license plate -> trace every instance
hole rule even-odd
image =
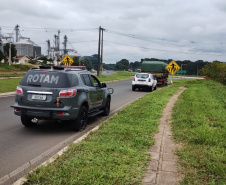
[[[137,80],[141,83],[145,83],[146,81],[141,80]]]
[[[35,100],[46,100],[46,95],[40,95],[36,94],[38,95],[34,94],[36,95],[32,95],[32,99]]]

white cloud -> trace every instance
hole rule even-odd
[[[216,55],[217,52],[226,53],[226,24],[225,20],[226,8],[226,0],[192,0],[188,1],[174,0],[169,1],[157,0],[85,0],[79,0],[75,1],[71,0],[39,0],[35,1],[25,0],[8,0],[1,2],[1,9],[0,13],[1,21],[0,25],[2,33],[6,35],[13,31],[14,27],[18,24],[22,35],[30,38],[42,47],[43,54],[45,54],[46,46],[46,40],[50,40],[53,45],[53,34],[57,34],[57,30],[60,29],[61,43],[65,34],[73,46],[81,55],[90,55],[97,53],[98,27],[101,26],[108,30],[119,32],[125,35],[130,34],[135,36],[133,38],[107,32],[104,32],[104,58],[107,63],[118,61],[123,58],[129,59],[131,62],[138,61],[142,58],[150,57],[166,59],[170,58],[184,60],[189,59],[194,61],[200,59],[211,61],[217,59],[222,61],[226,61],[226,55]],[[88,28],[96,28],[96,30],[88,31],[80,30]],[[212,53],[214,55],[204,55]],[[142,39],[134,39],[138,37]]]

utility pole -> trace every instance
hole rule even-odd
[[[100,68],[101,66],[100,70],[102,75],[103,63],[103,33],[104,29],[102,27],[101,32],[102,32],[101,41],[101,63]]]
[[[100,25],[99,30],[99,35],[98,50],[98,62],[97,75],[99,78],[100,72],[101,71],[102,71],[103,54],[103,30],[104,30]]]
[[[11,41],[9,44],[9,56],[8,61],[10,67],[11,65]]]
[[[66,56],[67,52],[67,36],[65,34],[64,39],[63,45],[64,47],[64,56]]]
[[[98,78],[100,74],[99,75],[100,71],[100,46],[101,32],[101,25],[99,28],[99,35],[98,48],[98,61],[97,74]]]
[[[58,60],[61,60],[60,59],[60,30],[58,30]],[[57,63],[57,65],[59,65],[59,61]]]
[[[48,55],[48,60],[50,57],[50,40],[45,41],[47,42],[47,49],[48,47],[47,51]]]

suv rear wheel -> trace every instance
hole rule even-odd
[[[109,115],[110,111],[110,98],[108,97],[106,101],[106,103],[104,109],[103,108],[104,112],[103,111],[102,115],[107,116]]]
[[[22,117],[21,115],[21,120],[22,124],[26,127],[32,127],[37,125],[38,120],[35,118],[31,118],[23,115]]]
[[[74,122],[74,125],[73,126],[75,131],[84,130],[86,128],[87,124],[88,112],[86,107],[84,106],[83,105],[80,109],[80,110],[79,114],[77,118]]]

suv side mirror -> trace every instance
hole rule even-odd
[[[101,86],[102,88],[106,88],[108,86],[104,83],[102,83]]]

